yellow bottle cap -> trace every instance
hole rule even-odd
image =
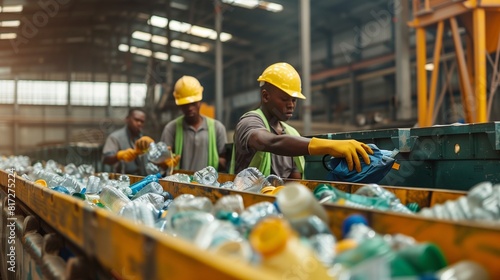
[[[271,256],[280,252],[285,248],[286,244],[292,233],[290,228],[284,220],[279,218],[266,218],[258,223],[250,233],[249,240],[254,249],[260,253],[263,257],[267,257]]]
[[[40,185],[44,187],[47,187],[47,185],[46,181],[42,179],[39,179],[37,180],[33,183]]]
[[[285,186],[279,186],[275,188],[271,193],[271,195],[275,195],[280,192],[284,187],[285,189]]]
[[[358,244],[355,240],[351,239],[344,239],[337,243],[337,244],[335,248],[336,253],[339,254],[345,251],[356,248],[358,245]]]
[[[267,186],[263,188],[260,191],[261,194],[266,194],[270,195],[275,189],[275,187],[273,186]]]

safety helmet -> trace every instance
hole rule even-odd
[[[271,84],[277,87],[285,92],[289,95],[293,97],[303,99],[307,98],[302,94],[301,85],[301,79],[297,71],[288,63],[280,62],[281,63],[276,63],[269,66],[264,71],[259,77],[256,81],[262,82],[266,82]]]
[[[200,83],[197,79],[191,76],[183,76],[175,83],[174,90],[173,94],[177,105],[183,105],[201,101],[202,99],[203,88]]]

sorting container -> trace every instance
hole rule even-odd
[[[37,186],[16,176],[16,199],[32,211],[42,220],[64,237],[80,248],[87,258],[96,260],[101,266],[120,278],[149,279],[195,279],[202,275],[207,278],[234,279],[248,278],[257,279],[277,279],[281,277],[266,269],[252,267],[202,250],[183,240],[168,236],[154,229],[136,225],[125,219],[103,209],[86,207],[83,201]],[[364,209],[359,209],[331,204],[324,204],[329,218],[329,227],[337,238],[341,237],[341,223],[347,216],[355,213],[362,214],[367,218],[374,230],[382,234],[400,233],[412,236],[418,241],[434,242],[442,249],[448,261],[453,263],[466,259],[476,261],[485,267],[493,279],[500,277],[499,256],[495,253],[500,251],[500,245],[497,241],[500,236],[500,228],[487,225],[436,220],[422,217]],[[274,201],[275,197],[271,196],[219,188],[160,180],[161,186],[175,197],[187,193],[207,197],[214,202],[223,196],[230,194],[240,194],[246,207],[261,201]],[[439,201],[438,197],[444,198],[448,195],[459,196],[465,193],[435,190],[415,190],[422,194],[431,205]],[[414,189],[395,188],[394,192],[400,199],[404,193],[408,198]],[[0,170],[0,186],[6,190],[8,174]],[[353,191],[361,184],[342,184],[337,185]],[[137,182],[144,177],[130,175],[131,183]],[[310,188],[322,182],[303,181]],[[227,178],[220,174],[221,181]],[[111,179],[118,174],[110,174]]]

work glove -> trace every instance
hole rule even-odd
[[[142,136],[142,137],[135,141],[135,148],[138,152],[142,154],[143,153],[149,148],[150,144],[154,142],[154,140],[148,136]]]
[[[360,155],[366,164],[370,164],[368,153],[373,154],[372,149],[367,145],[358,141],[354,140],[331,140],[316,138],[312,138],[308,146],[308,150],[310,155],[323,155],[328,154],[334,157],[338,157],[345,158],[347,162],[349,170],[350,172],[355,164],[356,171],[361,172],[361,164],[359,158]]]
[[[138,155],[137,151],[131,148],[127,149],[118,151],[116,155],[116,156],[119,161],[130,162],[136,159],[137,155]]]
[[[168,168],[174,168],[179,164],[180,160],[180,155],[176,155],[172,154],[172,157],[167,158],[164,163]]]

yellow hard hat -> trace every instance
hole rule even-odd
[[[177,105],[183,105],[196,102],[203,100],[202,99],[203,88],[200,83],[197,79],[191,76],[183,76],[177,81],[175,85],[173,94]]]
[[[288,63],[280,62],[281,63],[276,63],[269,66],[264,71],[259,77],[256,81],[262,82],[266,82],[271,84],[277,87],[293,97],[303,99],[307,98],[302,94],[301,85],[301,79],[297,71]]]

